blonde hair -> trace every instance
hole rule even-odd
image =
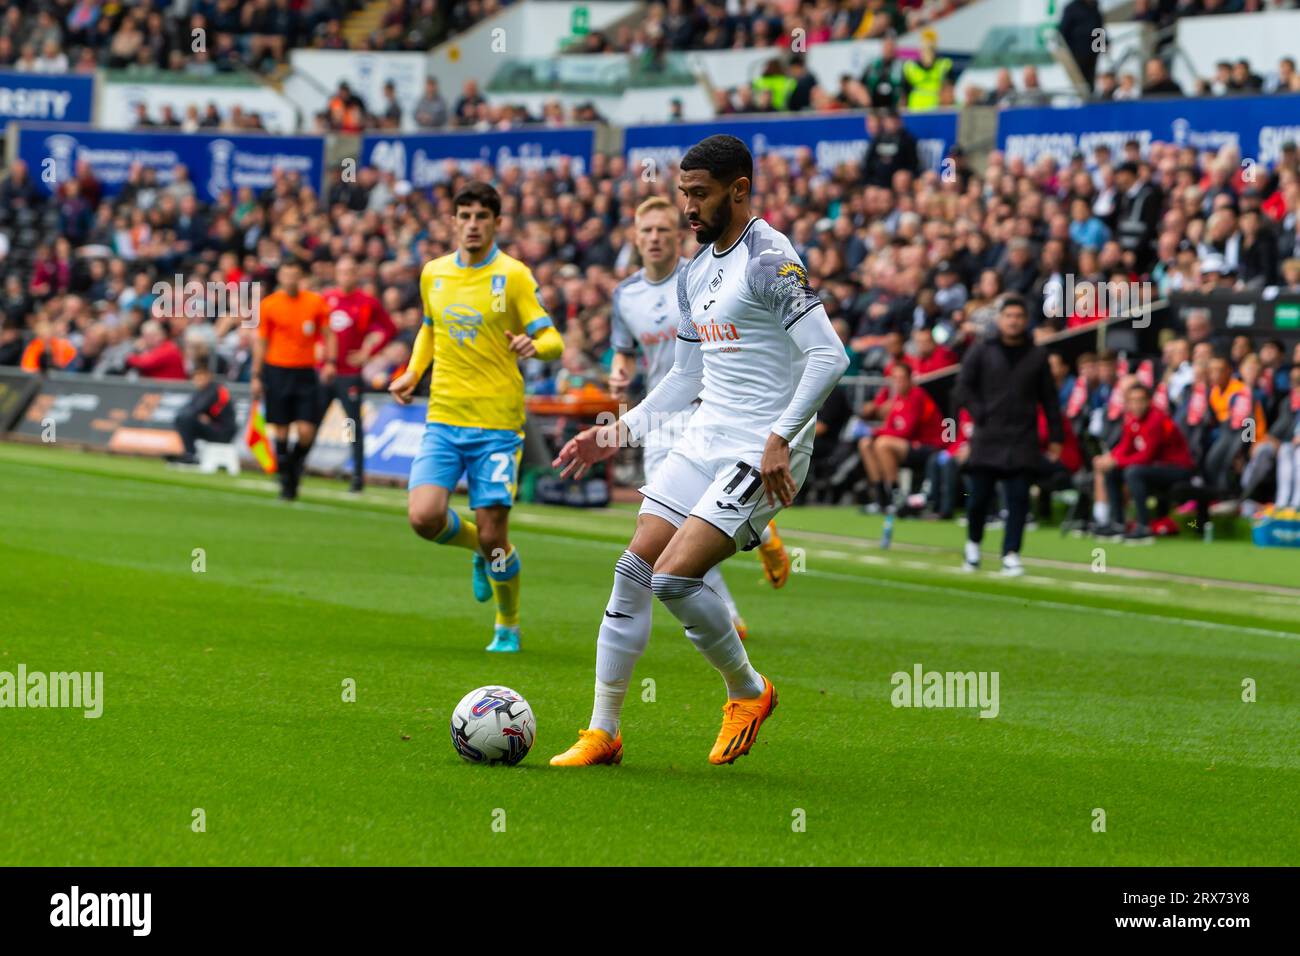
[[[636,209],[634,218],[637,222],[647,213],[657,210],[667,210],[671,212],[679,214],[676,206],[668,199],[662,196],[652,196],[641,203]]]

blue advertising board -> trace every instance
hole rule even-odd
[[[367,399],[368,407],[364,426],[366,462],[366,473],[404,479],[409,476],[411,465],[418,452],[426,428],[427,402],[418,399],[410,405],[401,405],[385,398],[376,400]],[[350,459],[345,466],[350,470]]]
[[[0,130],[12,121],[59,123],[91,123],[94,101],[94,78],[89,75],[53,75],[11,72],[0,72]]]
[[[819,168],[829,170],[847,162],[861,162],[869,144],[865,113],[856,112],[799,116],[726,119],[703,122],[633,126],[625,128],[624,151],[631,168],[642,169],[648,161],[663,166],[674,165],[691,145],[710,135],[719,134],[733,135],[745,142],[756,157],[770,152],[789,156],[802,149],[810,149]],[[957,113],[936,111],[903,115],[904,125],[917,139],[923,168],[938,170],[949,148],[957,139]]]
[[[1243,160],[1250,159],[1268,168],[1276,161],[1285,142],[1300,142],[1300,95],[1211,97],[1207,99],[1177,98],[1098,103],[1069,108],[1008,108],[999,113],[997,143],[1009,158],[1020,157],[1031,161],[1045,152],[1066,163],[1075,151],[1082,152],[1091,163],[1093,150],[1104,143],[1117,155],[1128,140],[1138,141],[1144,154],[1152,142],[1171,143],[1203,150],[1216,150],[1228,143],[1238,147]]]
[[[476,163],[488,163],[498,170],[517,167],[526,170],[553,168],[566,162],[575,174],[584,174],[590,167],[595,145],[595,130],[590,127],[555,129],[527,127],[515,130],[474,133],[440,133],[397,135],[368,135],[362,138],[362,164],[391,172],[399,179],[409,181],[414,188],[420,189],[450,179],[449,167],[467,173]]]
[[[77,127],[19,124],[17,154],[28,165],[36,182],[48,193],[73,174],[77,161],[87,160],[108,195],[116,194],[127,180],[132,166],[137,163],[155,170],[160,186],[172,183],[176,166],[184,164],[201,200],[212,201],[225,191],[247,186],[258,192],[271,186],[277,170],[296,171],[312,189],[321,190],[326,145],[323,136],[236,135],[145,131],[103,131]]]

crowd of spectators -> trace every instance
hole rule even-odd
[[[1035,340],[1113,316],[1109,303],[1144,304],[1171,291],[1280,288],[1300,293],[1300,155],[1288,144],[1274,169],[1249,171],[1230,146],[1212,154],[1156,142],[1144,156],[1135,141],[1113,156],[1105,146],[1061,164],[1046,154],[1031,163],[994,152],[978,175],[958,149],[945,176],[921,168],[915,141],[896,111],[872,113],[872,143],[862,162],[819,170],[811,154],[762,156],[755,186],[757,212],[793,240],[851,356],[851,371],[881,374],[902,362],[921,374],[955,363],[973,340],[990,333],[1007,292],[1026,297]],[[534,268],[546,304],[569,345],[561,362],[527,371],[531,390],[547,392],[603,383],[610,361],[609,301],[615,284],[637,266],[631,237],[632,211],[647,195],[668,193],[669,177],[649,182],[617,156],[598,155],[584,176],[562,161],[547,171],[444,168],[445,182],[426,190],[367,167],[352,182],[338,173],[322,197],[287,173],[261,195],[245,187],[210,204],[201,202],[183,167],[163,179],[138,167],[123,191],[110,199],[84,163],[55,196],[45,200],[20,161],[0,181],[0,227],[25,214],[56,226],[33,251],[0,248],[4,316],[0,363],[107,374],[183,375],[198,362],[212,364],[222,380],[247,381],[252,333],[242,314],[173,315],[155,301],[154,285],[179,273],[206,285],[272,289],[277,265],[288,256],[308,262],[313,285],[329,284],[336,259],[347,251],[360,260],[362,285],[381,299],[400,332],[365,374],[379,388],[403,362],[421,320],[416,281],[423,262],[450,251],[449,196],[466,175],[493,179],[504,197],[501,245]],[[1265,342],[1218,342],[1203,318],[1193,317],[1163,368],[1178,376],[1161,399],[1175,416],[1189,412],[1189,382],[1213,389],[1224,368],[1211,368],[1220,352],[1231,375],[1259,393],[1264,422],[1271,422],[1290,386],[1283,369],[1297,357]],[[1090,383],[1085,405],[1117,411],[1112,376],[1102,361],[1095,380],[1090,366],[1061,368],[1064,403],[1070,375]],[[1216,463],[1215,480],[1239,494],[1246,457]],[[881,409],[853,407],[830,431],[836,439],[858,419],[866,429]]]
[[[249,70],[269,73],[286,62],[288,52],[296,47],[386,51],[427,50],[498,11],[509,0],[391,0],[374,32],[350,42],[344,29],[344,18],[366,5],[360,0],[145,0],[129,4],[106,0],[40,0],[36,3],[7,5],[0,19],[0,69],[48,73],[87,72],[100,68],[138,72],[167,70],[201,78]]]
[[[806,49],[823,42],[877,38],[917,30],[963,6],[970,0],[795,0],[738,0],[694,3],[688,0],[649,3],[645,16],[634,25],[623,24],[610,31],[591,31],[572,51],[598,53],[620,52],[650,59],[671,51],[770,48],[774,50]]]

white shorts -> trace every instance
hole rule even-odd
[[[663,421],[658,428],[646,434],[642,442],[643,458],[643,467],[646,483],[649,484],[667,459],[675,444],[680,441],[691,418],[692,410],[686,410]]]
[[[714,455],[703,451],[689,436],[674,447],[640,491],[644,499],[639,512],[658,516],[679,528],[691,514],[706,521],[734,540],[738,551],[750,550],[759,544],[761,534],[768,522],[784,507],[778,499],[770,504],[762,482],[759,466],[762,455],[727,453],[720,449]],[[809,468],[810,454],[806,449],[791,449],[790,468],[797,487],[801,488]]]

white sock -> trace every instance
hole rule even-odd
[[[763,679],[751,665],[728,611],[721,598],[700,579],[655,572],[652,581],[653,593],[683,625],[686,635],[705,657],[724,677],[729,699],[746,699],[758,697],[764,690]]]
[[[760,535],[760,544],[765,545],[770,543],[772,535],[772,525],[770,521],[764,528]]]
[[[1096,524],[1101,525],[1105,525],[1109,524],[1110,518],[1110,507],[1108,502],[1096,501],[1093,505],[1093,519]]]
[[[965,543],[965,561],[970,564],[978,564],[981,556],[980,545],[968,539]]]
[[[652,570],[649,564],[630,551],[625,551],[616,564],[612,592],[602,620],[597,642],[595,696],[590,728],[603,730],[612,737],[618,734],[623,704],[634,667],[647,646],[651,628],[653,599],[651,588]]]
[[[721,571],[721,565],[716,565],[704,575],[703,580],[706,586],[712,588],[719,596],[726,606],[733,620],[740,617],[736,603],[729,590]]]

